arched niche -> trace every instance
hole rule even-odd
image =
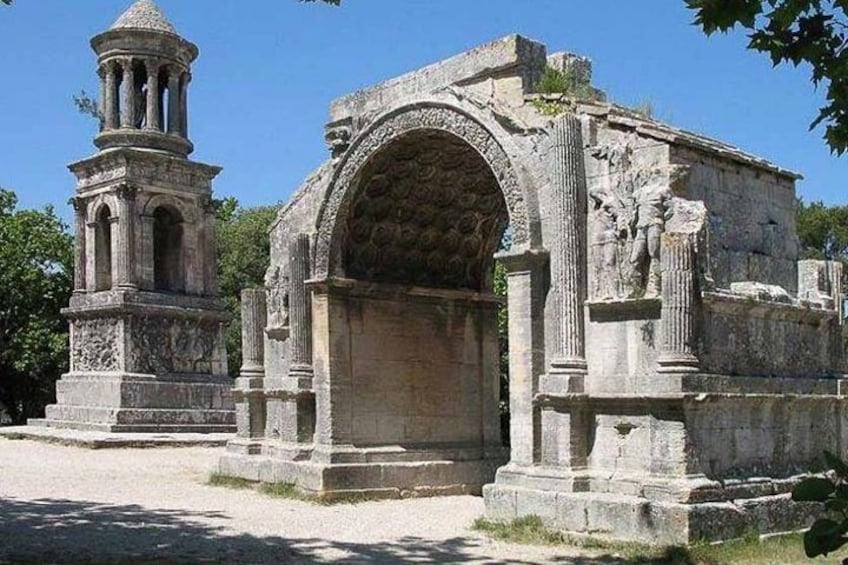
[[[153,272],[154,290],[161,292],[183,292],[185,288],[185,232],[184,219],[180,211],[176,207],[167,205],[160,205],[153,210],[152,215],[153,249]]]
[[[93,221],[94,229],[94,278],[95,292],[112,289],[112,226],[113,216],[110,207],[105,203],[96,208]]]

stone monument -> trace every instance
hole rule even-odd
[[[186,159],[194,148],[188,138],[188,86],[191,79],[190,65],[198,55],[197,47],[180,36],[151,0],[139,0],[107,31],[93,38],[92,46],[99,59],[101,128],[94,141],[100,152],[69,167],[77,179],[76,195],[71,199],[75,212],[75,263],[74,292],[65,314],[70,323],[71,356],[70,371],[57,382],[57,404],[46,407],[46,418],[29,423],[44,426],[114,432],[223,432],[235,429],[235,416],[227,367],[224,331],[228,316],[218,296],[214,210],[212,204],[211,182],[221,169]]]
[[[787,492],[825,450],[846,450],[841,271],[837,263],[797,261],[795,174],[723,143],[678,129],[604,100],[591,85],[591,66],[587,59],[563,52],[548,57],[545,46],[519,36],[511,36],[332,102],[326,136],[331,154],[282,209],[272,230],[272,255],[265,288],[248,291],[243,298],[245,364],[235,390],[239,432],[218,464],[222,473],[260,481],[293,483],[301,490],[324,498],[356,493],[390,497],[483,492],[489,518],[508,520],[533,513],[553,528],[626,540],[668,543],[728,539],[753,529],[763,533],[804,528],[812,508],[790,502]],[[502,446],[499,413],[497,309],[503,300],[492,292],[493,256],[508,272],[510,448]],[[584,97],[535,92],[548,65],[582,81]],[[512,247],[498,252],[505,232]]]

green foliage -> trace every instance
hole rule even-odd
[[[848,147],[848,35],[847,2],[841,0],[686,0],[688,7],[695,12],[695,23],[708,35],[717,31],[726,32],[738,26],[748,31],[749,43],[747,48],[768,54],[775,66],[781,63],[790,63],[796,66],[803,63],[809,64],[812,70],[811,80],[816,87],[820,84],[827,84],[826,102],[809,128],[825,124],[824,139],[834,153],[841,155]]]
[[[797,215],[797,232],[801,245],[803,257],[807,259],[823,259],[844,261],[848,260],[848,206],[827,206],[820,201],[807,204],[800,200]]]
[[[572,70],[568,69],[562,71],[552,67],[547,67],[544,72],[536,87],[536,92],[540,94],[562,94],[569,98],[581,100],[596,100],[598,95],[589,83],[582,80]]]
[[[69,302],[73,268],[72,261],[73,245],[67,228],[50,207],[40,210],[18,210],[14,192],[0,189],[0,290],[0,370],[0,398],[14,423],[23,424],[27,418],[40,416],[44,406],[53,400],[55,380],[68,369],[68,325],[59,311]]]
[[[104,119],[103,115],[101,113],[97,100],[87,94],[85,90],[81,90],[79,94],[73,96],[74,103],[80,113],[96,119],[102,123]]]
[[[217,202],[218,271],[221,295],[232,317],[227,333],[228,362],[230,374],[236,376],[241,365],[241,345],[240,294],[243,289],[262,286],[264,282],[264,275],[270,260],[270,246],[269,229],[276,215],[277,206],[264,206],[242,209],[235,198],[228,198]]]
[[[500,399],[499,408],[501,419],[501,435],[504,445],[509,445],[509,345],[508,322],[508,310],[506,304],[499,306],[497,316],[499,351],[499,373]],[[494,266],[493,287],[493,293],[506,298],[508,289],[506,268],[501,263],[496,261]],[[500,251],[508,250],[511,246],[511,236],[508,231],[501,240]]]
[[[828,473],[823,476],[810,477],[803,480],[794,487],[792,493],[792,500],[799,502],[814,502],[824,505],[825,516],[816,520],[804,535],[804,549],[808,557],[826,556],[842,547],[848,543],[848,465],[832,453],[825,451],[824,457]]]

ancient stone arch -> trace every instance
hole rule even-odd
[[[378,119],[352,143],[332,181],[317,224],[314,259],[314,275],[318,278],[336,273],[341,264],[340,243],[361,172],[367,163],[393,142],[405,136],[426,132],[444,132],[464,142],[483,158],[495,176],[506,205],[514,244],[517,248],[526,246],[535,238],[526,193],[529,187],[523,186],[515,165],[493,133],[468,113],[456,107],[437,102],[421,102],[392,110]]]

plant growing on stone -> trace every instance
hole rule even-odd
[[[848,544],[848,464],[829,451],[824,451],[824,459],[828,470],[824,475],[806,478],[796,485],[792,492],[792,500],[798,502],[815,502],[823,504],[825,512],[824,517],[817,519],[804,535],[804,547],[806,555],[811,558],[827,555]],[[843,563],[848,562],[847,558]]]

